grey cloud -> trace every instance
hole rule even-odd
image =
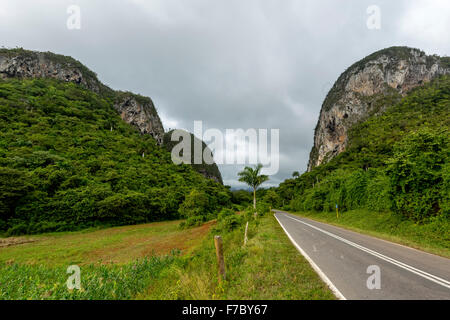
[[[379,49],[394,45],[407,45],[421,48],[430,53],[448,54],[450,45],[444,41],[447,36],[446,25],[435,24],[431,39],[425,34],[415,39],[412,35],[425,17],[416,17],[421,7],[429,4],[422,1],[388,1],[276,0],[160,0],[94,1],[86,0],[70,1],[62,0],[32,1],[3,0],[0,4],[0,45],[55,52],[73,56],[98,73],[101,80],[115,89],[129,90],[152,97],[162,115],[166,129],[176,123],[177,127],[193,130],[193,120],[203,120],[205,128],[280,128],[280,172],[272,178],[271,183],[275,184],[290,176],[292,171],[305,171],[313,139],[313,132],[323,99],[339,75],[354,62]],[[67,6],[71,4],[79,4],[82,15],[82,30],[71,31],[66,28]],[[379,5],[382,15],[382,28],[376,31],[366,29],[366,8],[371,4]],[[241,166],[221,165],[222,176],[227,183],[238,186],[236,175]],[[426,17],[433,28],[433,11],[428,8]],[[448,13],[447,3],[435,1],[436,6],[444,6]],[[433,40],[440,31],[443,41]]]

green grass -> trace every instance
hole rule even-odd
[[[243,247],[243,225],[231,232],[219,231],[217,227],[209,232],[212,222],[196,228],[181,230],[178,222],[164,222],[135,226],[119,227],[100,230],[39,235],[32,238],[35,242],[19,244],[8,247],[0,247],[0,299],[335,299],[332,293],[290,242],[272,215],[267,215],[249,223],[249,239],[247,246]],[[213,236],[218,233],[223,236],[227,278],[222,284],[218,283],[216,259]],[[79,264],[81,269],[81,290],[68,290],[65,284],[69,276],[66,271],[70,264]],[[21,237],[14,240],[30,240],[30,237]],[[182,246],[187,249],[179,251]]]
[[[131,299],[139,292],[145,289],[151,282],[158,278],[159,274],[176,259],[176,254],[160,257],[149,257],[124,265],[88,265],[81,268],[81,290],[67,290],[66,281],[70,275],[66,273],[66,267],[60,267],[40,265],[16,264],[6,264],[0,263],[0,299],[12,299],[16,300],[29,299],[37,300],[46,299],[96,299]]]
[[[155,255],[169,254],[174,249],[184,252],[189,252],[192,248],[200,243],[207,234],[211,223],[200,227],[184,230],[179,229],[179,220],[170,222],[161,222],[139,225],[110,228],[92,231],[88,230],[77,232],[68,232],[0,239],[0,245],[15,241],[25,243],[0,248],[0,263],[13,263],[52,266],[67,266],[73,264],[81,265],[94,264],[125,264],[134,260]]]
[[[333,294],[321,280],[308,263],[292,245],[273,216],[268,215],[255,222],[251,222],[249,226],[249,240],[246,247],[243,246],[244,226],[226,234],[222,234],[224,243],[224,252],[227,275],[226,279],[222,284],[218,284],[217,265],[213,240],[214,232],[193,254],[179,259],[168,268],[162,272],[160,281],[152,282],[146,293],[139,295],[139,299],[268,299],[272,300],[283,299],[334,299]]]
[[[442,217],[438,217],[430,223],[424,224],[417,224],[409,220],[403,219],[400,216],[390,212],[375,212],[364,209],[359,209],[341,213],[338,219],[335,212],[307,212],[293,213],[300,216],[331,224],[355,231],[391,241],[435,254],[449,258],[450,256],[450,224],[448,220]]]

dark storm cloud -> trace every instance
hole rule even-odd
[[[449,5],[447,1],[337,1],[263,0],[259,1],[215,0],[152,0],[106,1],[78,0],[31,1],[3,0],[0,4],[0,39],[3,46],[56,52],[73,56],[95,71],[103,82],[116,89],[129,90],[152,97],[161,115],[166,129],[175,127],[193,130],[193,120],[202,120],[205,128],[217,128],[223,131],[227,128],[280,128],[280,172],[270,180],[273,185],[290,176],[293,171],[305,171],[313,139],[313,132],[324,97],[338,76],[351,64],[374,51],[393,45],[407,45],[424,49],[427,53],[448,54],[449,46],[447,41]],[[81,30],[67,30],[67,7],[72,4],[79,5],[81,10]],[[381,10],[381,30],[369,30],[366,26],[367,15],[366,10],[369,5],[378,5]],[[236,173],[242,166],[222,165],[221,170],[226,183],[237,186]]]

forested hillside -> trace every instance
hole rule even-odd
[[[353,126],[349,132],[349,142],[346,150],[333,159],[294,179],[287,179],[276,191],[280,197],[279,205],[295,211],[335,211],[336,204],[344,211],[353,209],[364,208],[379,212],[392,211],[409,220],[422,223],[438,218],[447,221],[450,216],[450,167],[449,163],[450,149],[449,141],[450,133],[450,76],[442,76],[425,85],[412,90],[406,96],[389,107],[390,101],[379,99],[378,103],[384,103],[385,113],[372,116],[366,121]]]
[[[134,127],[124,122],[114,108],[112,98],[86,89],[78,84],[50,79],[9,79],[0,81],[0,231],[9,234],[35,233],[78,229],[99,225],[119,225],[180,218],[179,207],[194,189],[206,199],[203,208],[205,214],[214,212],[219,207],[228,204],[231,195],[225,187],[200,175],[188,165],[177,166],[172,163],[170,153],[158,145],[150,135],[143,135]]]

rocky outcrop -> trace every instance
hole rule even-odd
[[[83,85],[87,88],[97,93],[108,90],[113,91],[102,84],[97,78],[96,74],[88,69],[78,61],[70,57],[55,54],[48,52],[37,52],[20,49],[0,49],[0,78],[54,78],[63,81],[72,82]]]
[[[379,114],[403,96],[410,90],[427,82],[440,75],[450,74],[450,66],[448,58],[441,58],[437,56],[428,56],[421,50],[404,47],[392,47],[377,52],[356,63],[346,70],[338,79],[328,94],[322,106],[318,122],[315,129],[314,143],[308,165],[308,171],[317,166],[328,161],[346,149],[348,141],[348,132],[351,126],[366,119],[373,114]]]
[[[164,133],[164,128],[153,103],[150,98],[145,97],[128,92],[115,91],[106,86],[99,81],[96,74],[90,70],[78,61],[70,57],[55,54],[48,52],[37,52],[20,49],[0,49],[0,78],[4,79],[9,78],[53,78],[62,81],[73,82],[83,86],[114,101],[114,108],[117,110],[124,121],[134,126],[143,134],[149,134],[154,137],[158,144],[162,144]]]
[[[122,119],[126,122],[138,128],[142,134],[151,134],[160,146],[163,143],[164,129],[155,107],[151,99],[150,98],[141,96],[127,92],[120,92],[115,100],[114,107],[119,113]]]

